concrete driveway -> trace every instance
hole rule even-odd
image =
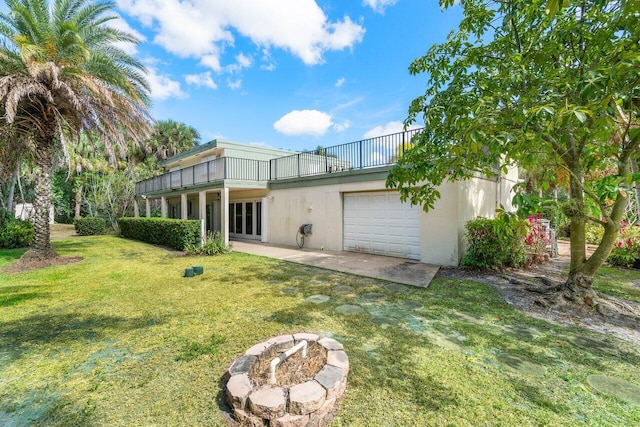
[[[232,248],[234,252],[248,253],[337,271],[421,287],[427,287],[438,271],[439,266],[426,264],[411,260],[362,253],[346,252],[324,251],[268,244],[250,241],[232,241]]]

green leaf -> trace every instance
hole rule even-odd
[[[584,112],[575,110],[574,113],[576,117],[581,123],[585,123],[587,119],[587,115]]]

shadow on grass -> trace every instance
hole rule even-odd
[[[162,322],[156,318],[140,317],[132,318],[108,316],[85,316],[75,313],[67,314],[40,314],[0,324],[0,358],[7,362],[18,359],[27,354],[34,352],[43,352],[58,348],[66,343],[107,338],[113,339],[114,332],[123,332],[150,327]]]

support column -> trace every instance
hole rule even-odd
[[[134,217],[138,218],[140,215],[139,207],[138,202],[138,200],[134,198],[133,202],[134,212]]]
[[[264,196],[261,200],[261,211],[262,209],[261,216],[261,242],[265,243],[268,242],[268,225],[267,227],[268,221],[268,206],[269,198]]]
[[[146,217],[149,218],[151,217],[151,210],[150,201],[149,199],[145,199],[145,205]]]
[[[188,208],[187,195],[188,194],[185,193],[181,194],[181,219],[185,220],[188,219]]]
[[[221,231],[224,241],[225,245],[229,245],[229,230],[228,226],[229,216],[229,188],[223,188],[220,193],[221,213]]]
[[[199,214],[198,212],[198,217],[201,221],[203,220],[206,222],[206,191],[200,191],[199,194],[198,208]],[[202,231],[201,236],[203,243],[206,239],[207,231],[207,225],[206,223]]]
[[[162,196],[161,199],[161,217],[163,218],[167,218],[167,211],[168,209],[167,204],[167,200],[165,196]]]

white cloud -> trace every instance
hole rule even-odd
[[[340,20],[330,21],[315,0],[277,0],[272,1],[238,0],[117,0],[118,7],[129,15],[138,18],[141,23],[157,32],[153,41],[178,56],[200,58],[202,64],[209,66],[215,71],[219,71],[222,51],[234,43],[233,30],[263,48],[278,48],[286,50],[298,57],[307,65],[323,63],[323,56],[326,51],[351,48],[362,40],[365,30],[363,26],[354,22],[347,16]]]
[[[364,134],[363,138],[367,139],[390,134],[402,132],[404,130],[404,126],[403,122],[397,121],[392,121],[383,125],[377,126],[371,129]],[[421,127],[416,125],[412,125],[407,129],[410,130],[415,129]]]
[[[262,57],[261,59],[262,65],[259,67],[263,70],[269,71],[273,71],[276,67],[275,61],[271,58],[271,54],[269,49],[268,48],[264,48],[263,50],[262,48]]]
[[[116,14],[117,19],[114,19],[108,22],[107,26],[108,25],[112,28],[132,35],[136,38],[141,42],[145,41],[146,39],[142,34],[135,30],[120,16]],[[137,52],[137,45],[133,43],[128,43],[123,42],[115,44],[122,50],[129,55],[135,55]]]
[[[337,123],[333,124],[333,128],[338,132],[342,132],[348,129],[351,125],[350,121],[349,120],[345,120],[345,121],[341,123]]]
[[[158,74],[155,68],[149,67],[147,69],[147,80],[150,86],[151,94],[151,98],[158,100],[162,100],[173,97],[178,98],[186,98],[187,94],[182,91],[179,81],[172,80],[170,76],[162,74]]]
[[[226,68],[228,72],[233,73],[240,72],[244,68],[249,68],[252,64],[252,58],[241,53],[236,56],[236,63],[228,66]]]
[[[275,130],[286,135],[292,136],[299,135],[305,135],[320,136],[324,135],[333,124],[331,115],[317,110],[294,110],[285,115],[275,122],[273,126]]]
[[[391,6],[395,4],[398,0],[363,0],[363,4],[372,8],[375,12],[383,14],[386,8]]]
[[[242,80],[240,79],[231,80],[233,79],[227,79],[227,84],[229,88],[233,90],[237,90],[241,88],[242,86]]]
[[[206,72],[199,74],[189,74],[185,76],[185,80],[188,84],[197,86],[198,87],[204,86],[213,89],[217,89],[217,85],[211,76],[211,72]]]
[[[344,77],[340,77],[335,83],[335,87],[341,87],[345,83],[345,79]]]

